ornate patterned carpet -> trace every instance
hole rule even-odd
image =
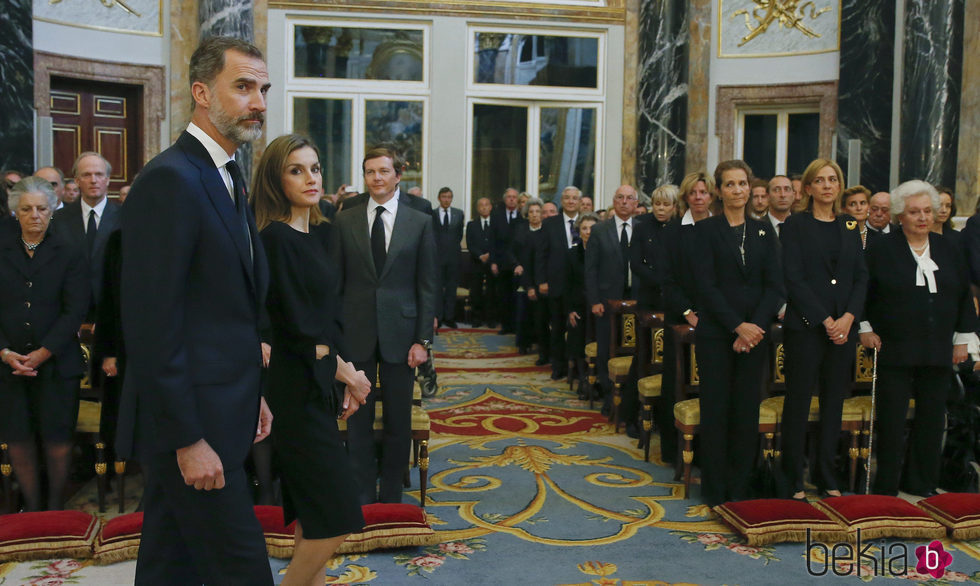
[[[426,511],[443,543],[429,547],[338,557],[331,563],[327,584],[572,584],[593,585],[684,584],[788,584],[815,580],[884,581],[896,578],[925,583],[980,582],[980,542],[943,542],[954,561],[940,580],[915,572],[914,542],[907,544],[912,559],[891,564],[895,576],[846,559],[828,560],[815,549],[808,558],[805,543],[750,548],[696,500],[682,500],[682,486],[672,481],[672,470],[659,464],[659,446],[653,445],[650,464],[627,436],[614,433],[607,421],[563,385],[551,382],[546,368],[533,367],[534,356],[518,356],[511,337],[499,337],[486,330],[456,330],[437,337],[436,358],[440,387],[436,397],[424,400],[432,419],[430,480]],[[0,584],[131,584],[134,562],[102,568],[77,564],[69,568],[42,563],[0,566]],[[865,552],[878,558],[895,543],[877,540]],[[65,581],[30,581],[65,569]],[[271,559],[274,574],[281,577],[286,561]],[[408,502],[420,498],[417,485],[406,493]]]

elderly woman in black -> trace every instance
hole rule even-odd
[[[967,269],[960,250],[947,238],[930,232],[939,203],[937,191],[925,181],[913,180],[901,184],[890,193],[891,212],[902,228],[873,241],[867,257],[869,280],[865,316],[860,335],[862,345],[878,350],[877,440],[875,444],[877,464],[874,493],[895,495],[900,487],[912,494],[926,496],[934,494],[938,484],[946,398],[952,366],[967,359],[967,343],[974,338],[977,324]],[[906,462],[904,431],[910,397],[916,400]]]
[[[537,342],[539,358],[536,365],[548,364],[549,346],[548,313],[545,300],[538,295],[536,284],[543,277],[544,261],[545,233],[541,230],[543,218],[542,213],[543,201],[530,195],[522,209],[522,215],[529,221],[517,225],[511,247],[511,251],[515,259],[515,279],[525,292],[524,319],[518,320],[517,345],[522,354],[527,354],[532,343]]]
[[[89,304],[89,289],[85,258],[81,250],[48,234],[49,224],[57,199],[48,181],[30,176],[14,185],[9,195],[9,206],[16,214],[20,231],[4,233],[0,248],[0,346],[0,406],[0,439],[8,443],[12,466],[21,488],[25,510],[39,510],[41,505],[36,436],[40,437],[44,449],[48,481],[47,509],[63,509],[64,491],[69,472],[72,438],[77,417],[78,387],[84,366],[77,336]]]
[[[850,389],[850,369],[853,362],[857,335],[857,318],[863,311],[868,276],[865,265],[858,220],[847,214],[838,215],[837,210],[844,174],[835,162],[825,159],[816,159],[807,167],[802,177],[805,211],[790,215],[781,230],[782,257],[788,301],[784,321],[786,395],[782,419],[782,491],[798,500],[804,500],[803,482],[804,440],[811,398],[815,389],[819,392],[820,415],[819,441],[815,459],[810,466],[811,480],[829,496],[841,496],[833,466],[840,430],[843,402]]]
[[[586,381],[581,376],[584,371],[585,356],[584,351],[586,331],[585,319],[588,310],[585,293],[585,251],[591,236],[591,230],[599,220],[595,213],[580,213],[575,223],[581,242],[575,244],[567,250],[568,258],[568,274],[566,286],[567,293],[564,310],[567,317],[567,355],[576,363],[580,376],[580,384],[578,394],[579,399],[588,399],[591,392]]]
[[[746,217],[745,209],[750,195],[751,169],[741,159],[721,162],[715,170],[715,180],[721,193],[722,213],[698,223],[695,228],[697,243],[695,274],[698,292],[699,319],[695,331],[700,378],[702,499],[710,505],[747,498],[757,444],[758,414],[767,349],[764,339],[783,298],[782,272],[775,232],[771,224]]]

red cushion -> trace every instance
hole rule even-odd
[[[968,493],[944,493],[920,501],[916,504],[940,523],[951,530],[951,537],[962,540],[971,540],[980,538],[980,494]]]
[[[94,557],[97,564],[104,565],[132,559],[136,559],[140,545],[143,516],[143,512],[137,512],[116,517],[105,523],[95,543],[94,552]]]
[[[350,535],[335,553],[342,554],[401,547],[431,545],[438,542],[438,538],[426,521],[425,514],[420,507],[410,504],[389,504],[380,503],[361,506],[366,525],[361,531]],[[269,556],[287,558],[292,557],[295,523],[285,526],[281,506],[255,506],[255,511],[264,532]]]
[[[760,499],[726,503],[714,508],[721,518],[747,539],[749,545],[762,545],[790,541],[804,542],[808,538],[815,541],[836,542],[846,539],[846,528],[806,502],[789,499]]]
[[[883,537],[896,537],[914,539],[938,539],[945,536],[945,528],[917,507],[898,497],[878,495],[852,495],[825,499],[814,504],[831,518],[847,526],[849,539],[855,540],[857,536],[857,530],[861,529],[861,540]]]
[[[98,518],[90,514],[79,511],[46,511],[14,514],[0,516],[0,561],[21,561],[56,558],[70,558],[83,559],[93,557],[93,544],[101,524]]]

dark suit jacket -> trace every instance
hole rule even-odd
[[[857,327],[864,305],[868,279],[857,222],[848,214],[839,215],[835,221],[840,242],[839,256],[836,266],[832,266],[828,244],[822,241],[824,232],[820,230],[819,222],[808,211],[790,215],[781,230],[782,259],[788,301],[784,321],[787,329],[823,328],[822,323],[828,316],[836,320],[848,311],[855,317],[854,327]]]
[[[674,219],[666,225],[661,236],[664,250],[665,277],[662,292],[666,325],[688,324],[682,313],[688,309],[698,312],[698,287],[695,276],[695,265],[698,261],[696,255],[696,238],[695,225],[682,225],[680,219]]]
[[[784,297],[783,278],[776,235],[771,224],[752,219],[745,219],[745,265],[740,262],[739,244],[724,214],[699,221],[694,227],[697,234],[695,274],[697,282],[699,317],[697,337],[734,339],[734,329],[743,322],[751,322],[768,331]]]
[[[467,249],[472,260],[475,265],[484,266],[479,257],[484,254],[491,253],[493,245],[492,234],[489,227],[485,230],[481,226],[483,219],[479,218],[467,222],[465,234]],[[486,266],[489,267],[489,260]]]
[[[629,258],[622,255],[615,217],[594,225],[585,252],[585,287],[587,304],[591,307],[608,299],[622,299],[627,284],[625,274]]]
[[[461,209],[450,207],[450,221],[448,230],[442,226],[442,210],[441,206],[432,210],[433,232],[435,239],[436,250],[440,264],[444,262],[452,263],[454,267],[458,262],[464,230],[464,214]]]
[[[385,262],[379,277],[375,268],[369,235],[366,210],[361,206],[346,208],[338,213],[332,230],[330,252],[341,277],[342,320],[345,338],[346,360],[360,362],[372,360],[378,347],[384,362],[405,363],[411,344],[424,340],[432,340],[436,285],[435,252],[431,214],[417,211],[399,201]]]
[[[960,233],[966,260],[968,264],[971,282],[975,285],[980,286],[980,215],[975,214],[968,219],[964,228]]]
[[[665,264],[666,256],[662,238],[666,225],[659,222],[653,214],[644,214],[634,219],[634,232],[630,247],[631,257],[631,269],[633,273],[633,295],[642,309],[663,309],[662,292],[667,270]]]
[[[33,258],[28,258],[20,239],[20,231],[0,234],[0,294],[0,348],[7,348],[22,354],[44,347],[51,351],[59,373],[63,378],[81,375],[84,368],[77,335],[89,306],[88,273],[84,250],[53,235],[48,236],[36,250]],[[0,378],[11,376],[9,367],[4,364],[0,370]]]
[[[493,243],[491,254],[491,263],[497,263],[499,270],[512,270],[517,263],[512,247],[515,233],[519,225],[528,223],[521,215],[519,210],[515,210],[516,217],[508,223],[506,218],[507,210],[502,205],[490,213],[490,226]]]
[[[318,203],[319,210],[324,217],[332,221],[335,217],[337,210],[336,206],[332,203],[322,198]]]
[[[515,260],[515,265],[521,266],[523,270],[522,274],[518,279],[521,286],[526,289],[535,288],[539,277],[544,269],[543,241],[544,235],[543,228],[532,232],[528,222],[523,222],[516,228],[510,252]]]
[[[172,451],[205,439],[220,457],[227,472],[243,464],[255,435],[260,400],[259,377],[261,369],[259,314],[268,287],[268,265],[250,209],[246,212],[251,245],[226,186],[207,151],[198,140],[185,131],[174,144],[149,162],[140,173],[122,213],[122,245],[121,310],[128,365],[121,401],[117,450],[124,458],[131,452],[135,423],[141,451],[146,456]]]
[[[432,204],[424,198],[412,195],[403,189],[399,188],[399,203],[404,204],[423,213],[431,214],[432,210]],[[356,206],[366,204],[369,197],[369,193],[365,192],[344,199],[342,203],[342,210],[350,209]]]
[[[930,294],[926,286],[916,286],[917,265],[903,232],[898,230],[877,239],[870,247],[867,258],[869,280],[865,318],[883,341],[878,356],[881,364],[900,366],[932,365],[950,367],[952,359],[952,337],[955,332],[974,332],[977,324],[967,269],[961,254],[948,239],[933,233],[929,233],[930,257],[940,267],[934,274],[938,293]]]
[[[97,302],[96,328],[94,334],[94,342],[93,355],[99,358],[98,362],[105,357],[116,357],[118,362],[123,363],[125,357],[120,309],[120,278],[122,265],[121,238],[121,230],[116,229],[109,236],[105,251],[105,264],[103,272],[102,298]]]
[[[111,233],[118,228],[120,216],[120,205],[111,201],[107,201],[99,225],[91,257],[89,272],[91,287],[91,304],[96,305],[101,298],[106,243]],[[74,202],[66,204],[53,215],[50,230],[57,234],[67,242],[86,251],[86,237],[85,228],[86,222],[82,220],[81,197]]]
[[[562,296],[566,290],[569,266],[568,245],[565,229],[565,216],[561,211],[558,215],[543,220],[544,244],[545,270],[538,283],[539,287],[542,283],[547,283],[549,288],[548,296],[553,298]]]

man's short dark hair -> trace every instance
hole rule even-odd
[[[391,161],[397,176],[401,176],[406,162],[397,149],[390,145],[375,145],[366,152],[362,162],[362,174],[364,171],[366,161],[377,158],[388,157]]]
[[[441,187],[438,192],[437,197],[442,195],[442,194],[447,192],[451,194],[453,193],[452,189],[448,187]]]
[[[248,56],[256,58],[264,61],[264,57],[261,51],[252,44],[242,39],[224,36],[212,36],[202,41],[191,57],[189,65],[189,81],[192,86],[196,82],[201,82],[210,87],[225,65],[225,53],[229,50],[233,50]]]

